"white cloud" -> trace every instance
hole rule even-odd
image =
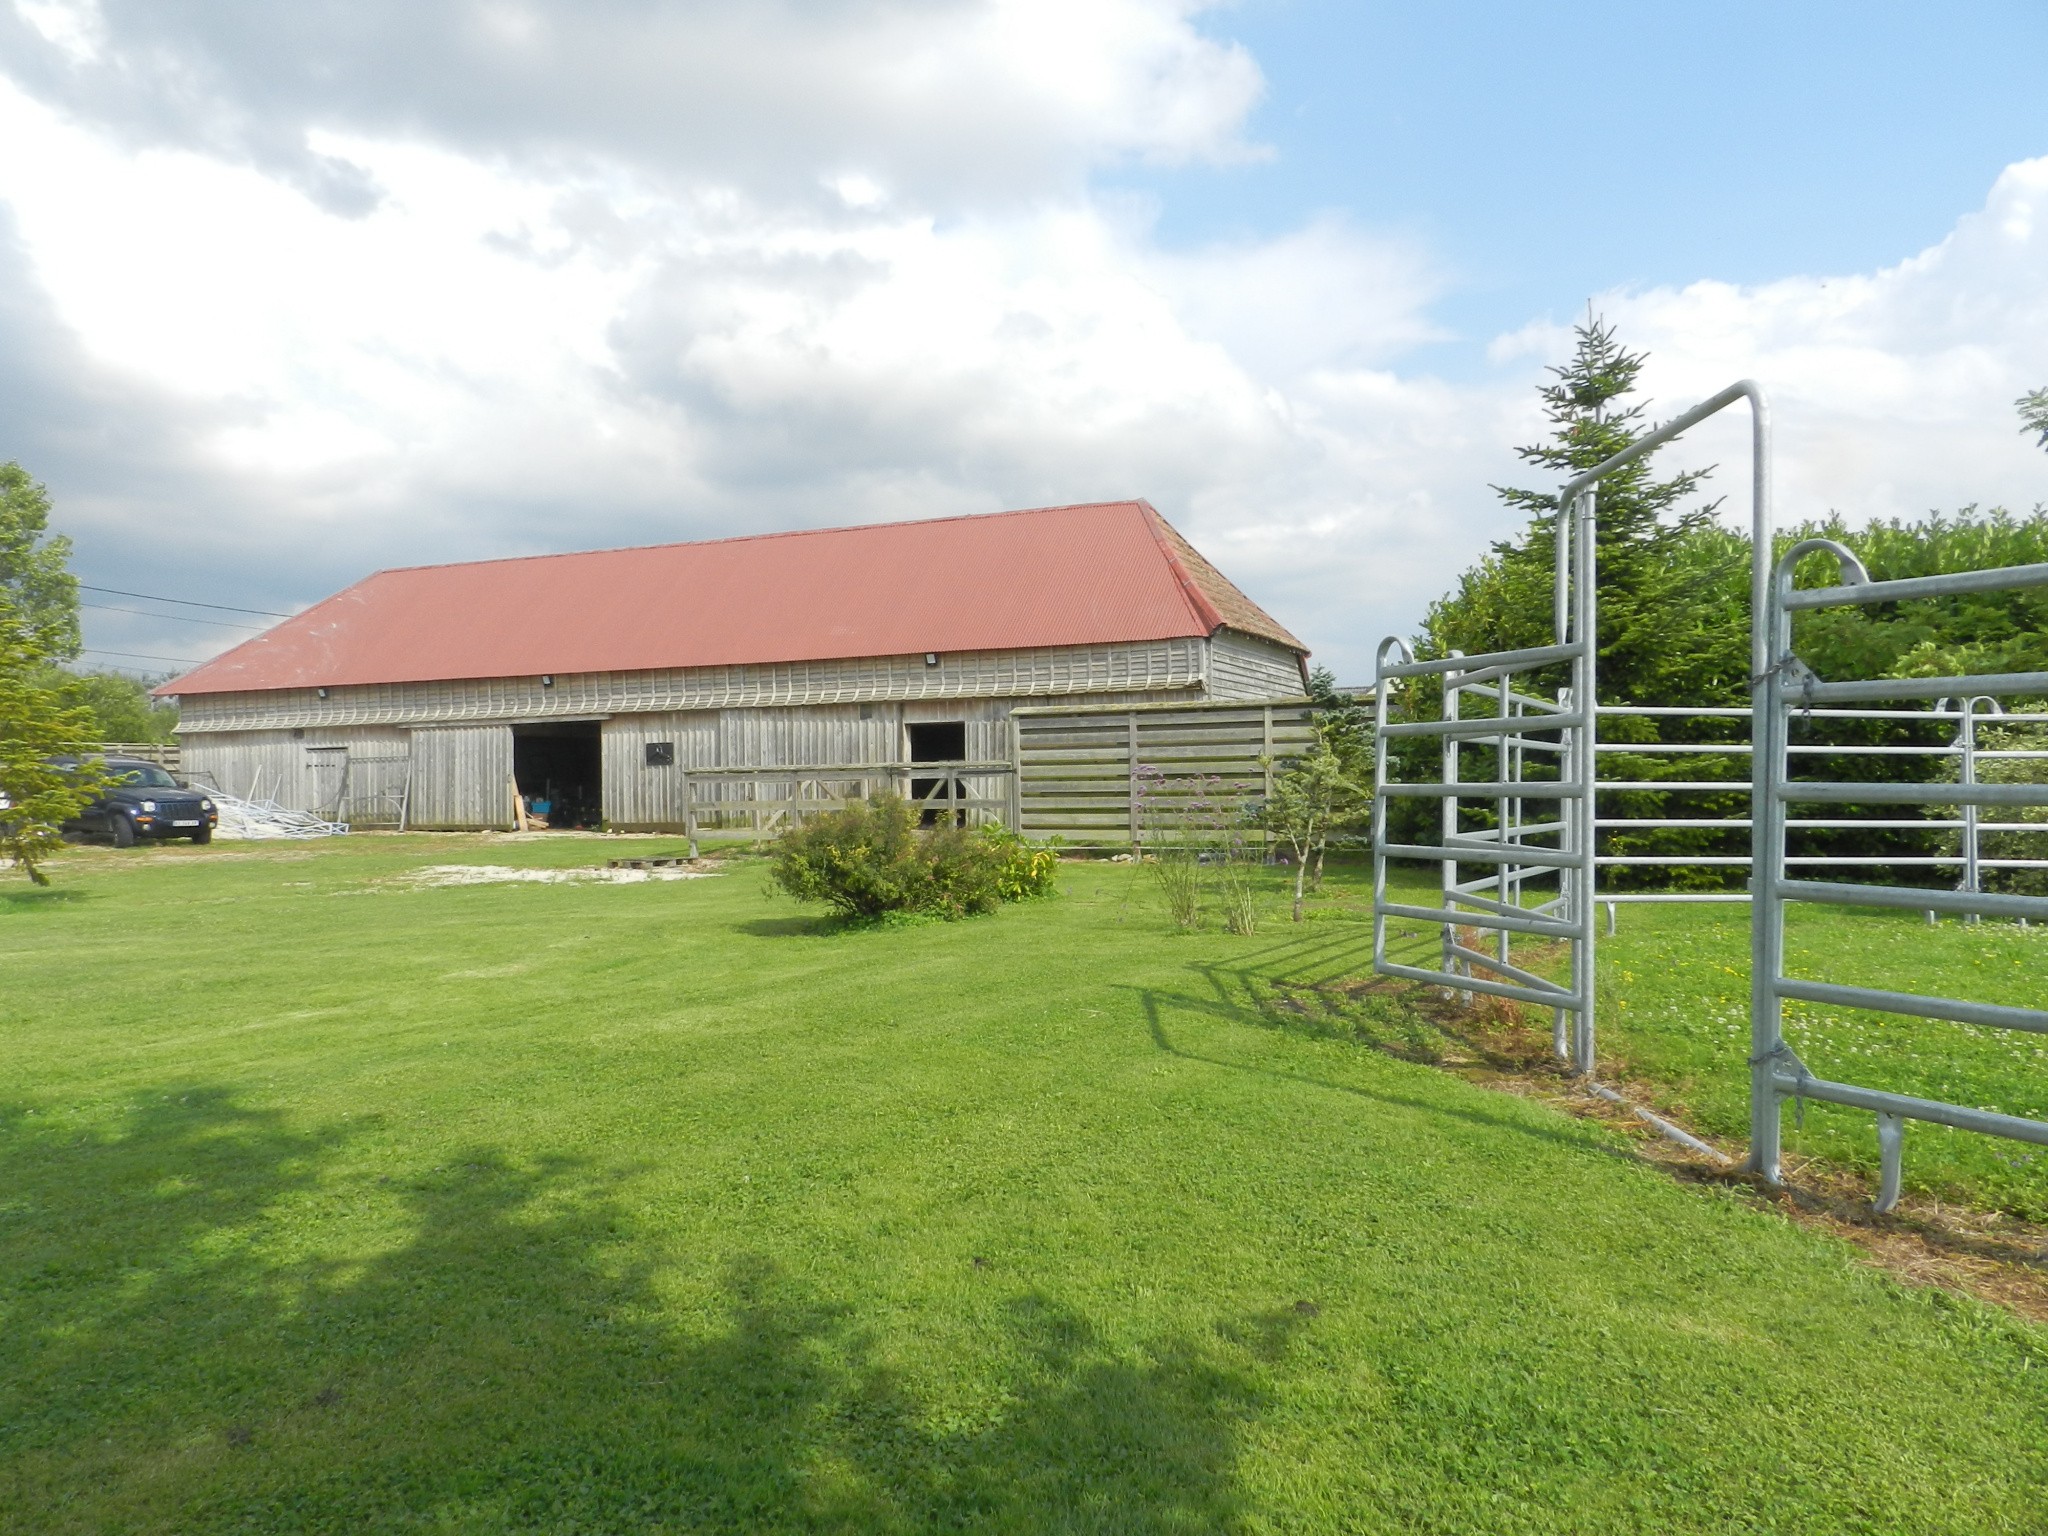
[[[1116,156],[1242,158],[1257,68],[1192,29],[1190,6],[1147,0],[1068,5],[847,3],[806,10],[744,0],[675,12],[622,48],[632,6],[364,7],[367,34],[414,16],[425,57],[477,66],[462,91],[407,76],[402,111],[344,54],[329,72],[349,87],[264,96],[263,79],[299,80],[307,32],[262,11],[236,46],[162,30],[164,13],[108,0],[75,26],[76,56],[135,62],[143,38],[216,87],[204,131],[114,111],[105,97],[0,87],[0,200],[17,236],[22,280],[0,298],[0,386],[20,397],[18,454],[49,477],[90,569],[116,574],[149,531],[176,524],[190,568],[240,576],[200,593],[261,607],[314,598],[379,565],[1146,494],[1347,677],[1363,677],[1380,634],[1406,627],[1512,519],[1486,485],[1524,476],[1510,449],[1542,432],[1531,384],[1569,349],[1569,331],[1539,325],[1498,340],[1483,376],[1457,386],[1402,367],[1434,335],[1429,253],[1328,215],[1287,233],[1192,251],[1161,250],[1143,209],[1091,194],[1085,168]],[[1778,403],[1784,512],[1873,514],[2042,496],[2048,461],[2017,434],[2010,399],[2048,377],[2045,160],[2016,166],[1942,245],[1880,273],[1607,295],[1598,304],[1653,361],[1646,384],[1667,413],[1745,373],[1765,379]],[[1739,501],[1745,446],[1733,421],[1685,449],[1728,464],[1719,484]],[[646,69],[667,68],[678,100],[715,60],[736,79],[664,116]],[[369,202],[306,195],[305,164],[377,191]],[[202,644],[134,629],[94,631],[139,651]],[[718,102],[760,86],[725,139],[706,127]],[[556,74],[512,127],[539,54]]]

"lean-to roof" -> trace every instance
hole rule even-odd
[[[381,571],[158,689],[174,695],[780,662],[1129,642],[1209,635],[1226,626],[1305,653],[1306,648],[1206,561],[1147,502],[1138,500],[688,543]]]

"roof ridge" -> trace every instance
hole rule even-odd
[[[1172,568],[1194,598],[1196,616],[1209,622],[1210,632],[1227,627],[1287,646],[1307,655],[1309,649],[1239,587],[1146,501],[1140,503],[1152,522],[1154,535],[1166,548]]]
[[[1147,527],[1174,575],[1178,586],[1194,617],[1205,626],[1205,633],[1212,634],[1225,623],[1222,613],[1200,588],[1169,535],[1172,531],[1161,514],[1146,501],[1140,501]]]
[[[431,562],[412,566],[377,568],[353,585],[381,575],[612,554],[626,554],[688,547],[697,548],[870,531],[881,529],[988,520],[1100,508],[1128,507],[1151,508],[1143,498],[1117,499],[975,513],[959,513],[929,518],[912,518],[736,535],[522,555],[489,556],[478,559]]]

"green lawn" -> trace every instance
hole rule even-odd
[[[414,837],[68,857],[53,891],[0,897],[0,1023],[8,1064],[0,1126],[0,1531],[833,1529],[837,1531],[2048,1532],[2048,1335],[1977,1303],[1904,1287],[1737,1193],[1675,1183],[1598,1127],[1357,1045],[1299,990],[1370,966],[1356,899],[1297,929],[1276,918],[1255,937],[1173,936],[1128,867],[1069,867],[1059,899],[975,921],[840,932],[769,895],[758,863],[682,884],[409,889],[388,880],[430,862],[589,864],[607,844]],[[1678,944],[1629,912],[1613,958]]]
[[[1622,907],[1617,935],[1601,949],[1605,1011],[1600,1054],[1622,1072],[1663,1084],[1691,1125],[1747,1142],[1749,915],[1746,906],[1646,906]],[[1787,908],[1787,973],[1812,979],[2048,1009],[2048,928],[1948,920],[1931,928],[1916,914],[1795,905]],[[1787,1002],[1786,1039],[1817,1076],[2048,1120],[2048,1036]],[[1998,1207],[2048,1222],[2048,1150],[1914,1122],[1906,1131],[1906,1189]],[[1786,1116],[1786,1151],[1877,1171],[1873,1115],[1807,1103],[1803,1130]]]
[[[1600,914],[1598,1048],[1603,1076],[1633,1080],[1690,1128],[1747,1146],[1750,909],[1738,904],[1642,904],[1620,906],[1617,936],[1607,939]],[[1969,926],[1950,918],[1931,928],[1919,914],[1793,904],[1787,908],[1787,973],[1811,979],[2048,1009],[2048,928],[2000,922]],[[1786,1037],[1815,1076],[2048,1120],[2048,1036],[1787,1002]],[[1915,1122],[1906,1130],[1905,1187],[1911,1192],[1957,1200],[2048,1223],[2048,1150]],[[1877,1150],[1873,1115],[1811,1102],[1785,1120],[1785,1150],[1794,1159],[1817,1157],[1876,1176]],[[1411,964],[1434,965],[1440,929],[1396,921],[1389,953]],[[1400,898],[1436,906],[1437,873],[1402,869],[1393,878]],[[1553,948],[1517,944],[1520,963],[1563,976],[1562,954]],[[1548,1016],[1530,1013],[1532,1025],[1548,1030]]]

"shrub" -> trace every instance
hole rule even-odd
[[[798,900],[822,902],[848,917],[871,918],[898,911],[956,918],[993,911],[1001,903],[1049,893],[1058,857],[1052,849],[1032,846],[1004,827],[990,826],[970,832],[949,825],[920,831],[916,809],[897,795],[877,795],[860,805],[820,815],[782,835],[773,847],[771,879]]]

